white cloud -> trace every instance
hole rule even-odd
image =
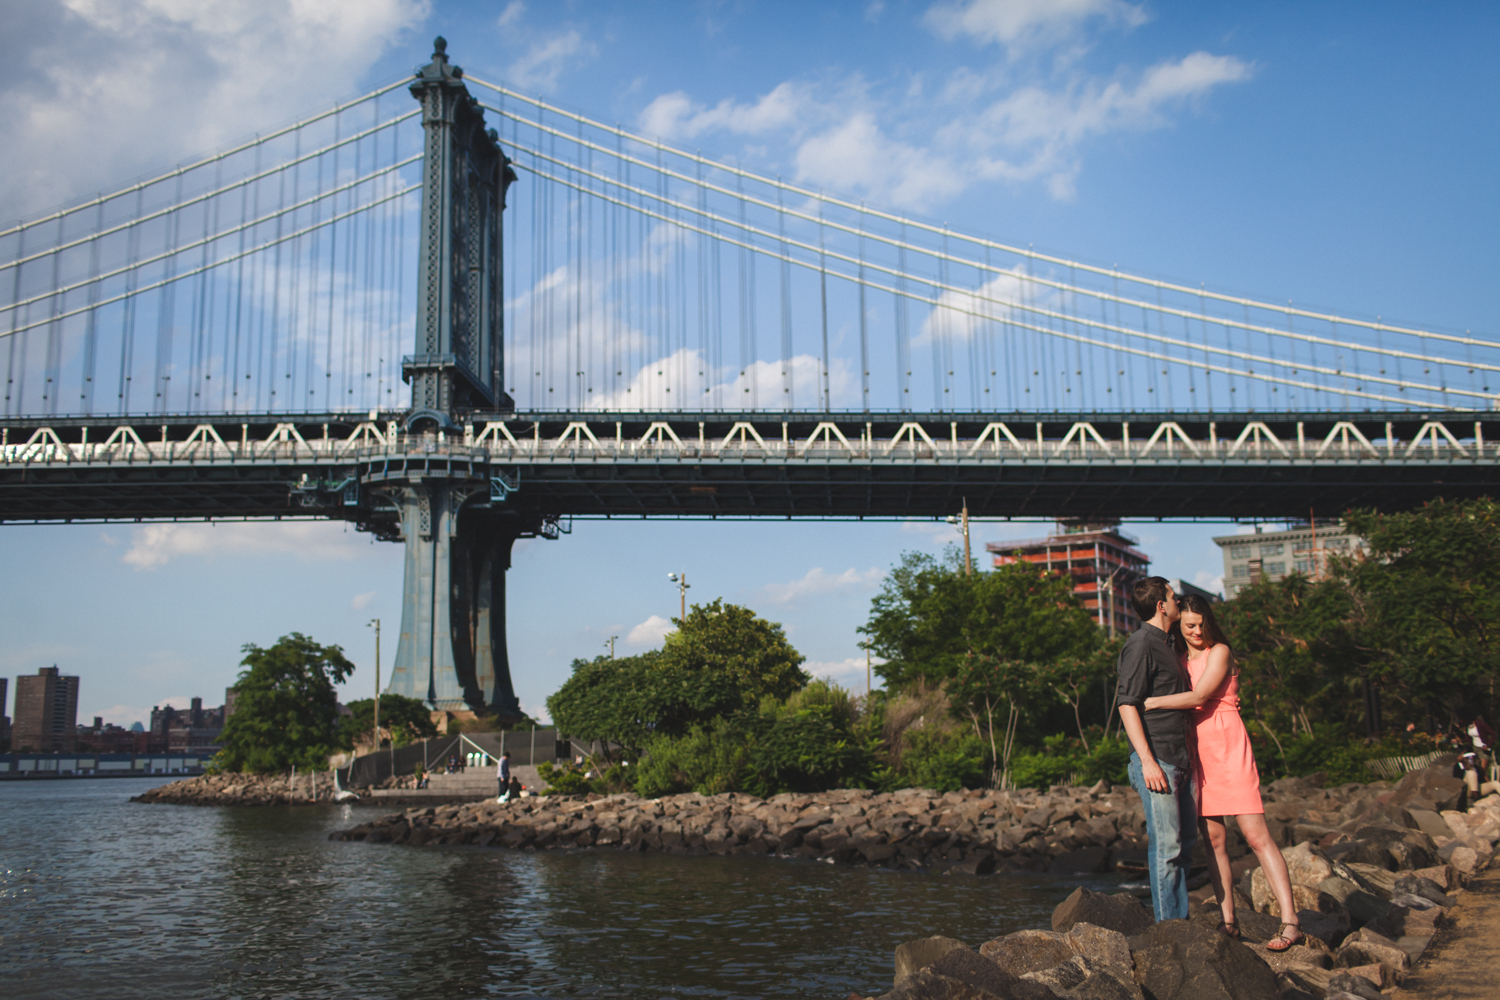
[[[24,215],[95,190],[113,190],[133,177],[151,173],[356,93],[370,67],[428,16],[429,0],[219,0],[211,4],[177,0],[65,0],[61,3],[8,4],[0,15],[0,58],[12,69],[0,99],[0,131],[8,140],[0,150],[0,176],[6,177],[6,214]]]
[[[864,694],[866,687],[866,658],[861,655],[840,660],[826,661],[807,660],[802,665],[802,669],[812,676],[828,680],[856,694]],[[871,664],[878,664],[885,661],[875,657]],[[879,678],[871,678],[877,682]]]
[[[504,9],[497,19],[497,27],[506,28],[514,26],[519,21],[526,11],[526,4],[520,0],[512,0]]]
[[[267,555],[292,556],[305,561],[354,558],[370,540],[336,523],[319,521],[267,522],[177,523],[143,525],[132,529],[131,546],[122,556],[122,561],[141,569],[154,569],[180,557],[214,557],[224,555]]]
[[[598,53],[593,43],[586,42],[577,30],[568,31],[533,42],[525,54],[512,63],[507,72],[508,80],[519,86],[549,91],[555,89],[558,77],[571,63],[584,61]]]
[[[835,190],[856,188],[885,203],[919,208],[955,196],[967,185],[960,168],[928,150],[889,138],[881,130],[871,112],[858,112],[831,128],[802,142],[795,155],[797,178],[801,183]]]
[[[640,114],[639,125],[646,133],[678,142],[717,132],[760,141],[739,151],[765,171],[782,169],[775,138],[790,157],[797,182],[849,195],[863,195],[883,205],[924,210],[947,201],[978,182],[1043,183],[1055,199],[1072,198],[1087,141],[1106,134],[1167,128],[1179,111],[1220,87],[1250,79],[1254,67],[1236,57],[1200,52],[1162,62],[1136,74],[1122,68],[1111,77],[1090,76],[1060,57],[1051,71],[979,71],[956,65],[941,86],[913,77],[903,93],[878,97],[859,76],[816,83],[789,79],[748,103],[726,98],[709,107],[681,90],[657,96]],[[964,35],[1013,47],[1052,44],[1096,21],[1133,26],[1144,17],[1139,8],[1113,0],[1060,0],[1053,2],[951,4],[933,8],[928,19],[946,37]]]
[[[105,724],[112,724],[127,728],[134,722],[140,722],[144,725],[149,723],[151,709],[117,704],[106,708],[96,709],[90,712],[80,712],[79,723],[91,724],[93,716],[99,716]]]
[[[1167,113],[1206,94],[1217,86],[1249,79],[1253,67],[1235,57],[1196,52],[1174,62],[1161,63],[1144,72],[1134,86],[1117,79],[1104,84],[1088,80],[1057,91],[1035,86],[1020,88],[974,116],[949,123],[939,132],[939,142],[969,148],[971,168],[977,177],[1015,182],[1042,179],[1056,199],[1071,198],[1081,166],[1081,146],[1090,138],[1116,132],[1153,130],[1171,124]]]
[[[644,621],[631,628],[625,639],[626,644],[637,646],[650,646],[662,642],[669,633],[676,629],[670,619],[657,615],[653,615]]]
[[[785,583],[767,584],[763,589],[767,601],[776,604],[788,604],[814,595],[866,591],[874,588],[886,576],[883,570],[873,567],[863,571],[851,568],[837,574],[831,574],[819,567],[815,567],[807,572],[801,579]]]
[[[812,99],[806,86],[791,82],[784,82],[754,102],[741,104],[726,98],[710,109],[696,102],[680,91],[658,96],[640,113],[639,125],[647,135],[667,139],[687,139],[715,129],[742,135],[760,135],[781,129],[805,124],[809,115],[822,116],[823,107]]]
[[[350,607],[355,610],[361,610],[368,606],[377,595],[378,592],[372,591],[356,595],[350,602]]]
[[[963,34],[983,44],[994,43],[1004,46],[1013,57],[1025,50],[1054,45],[1073,35],[1087,22],[1098,20],[1132,29],[1148,19],[1142,7],[1116,0],[961,0],[934,5],[923,19],[940,37],[950,40]]]
[[[1222,594],[1224,590],[1224,578],[1222,573],[1215,574],[1210,571],[1198,570],[1192,582],[1196,585],[1212,592]]]

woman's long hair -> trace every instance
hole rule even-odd
[[[1211,647],[1221,643],[1230,647],[1232,672],[1238,673],[1238,667],[1231,644],[1217,621],[1211,602],[1197,594],[1185,594],[1177,597],[1181,613],[1191,612],[1200,615],[1203,621],[1203,635]],[[1181,633],[1180,619],[1173,625],[1174,639],[1180,650],[1187,651],[1187,645]]]

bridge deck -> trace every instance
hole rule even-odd
[[[1467,497],[1494,491],[1500,459],[1500,421],[1488,413],[1231,415],[1213,420],[1187,415],[763,414],[481,414],[449,434],[407,435],[394,419],[362,420],[347,414],[271,417],[14,420],[0,421],[0,520],[47,520],[322,516],[350,519],[388,534],[392,514],[378,495],[381,483],[442,478],[486,494],[478,501],[528,517],[905,517],[950,514],[965,498],[975,516],[1277,517],[1356,506],[1409,507],[1436,496]]]

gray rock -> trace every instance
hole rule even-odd
[[[1277,975],[1248,947],[1188,921],[1171,920],[1158,923],[1130,940],[1135,977],[1146,995],[1154,1000],[1275,1000],[1277,987]]]
[[[1419,809],[1410,809],[1409,812],[1417,824],[1417,828],[1432,838],[1443,837],[1455,837],[1455,832],[1444,818],[1435,812]]]
[[[956,939],[943,936],[933,936],[907,942],[898,946],[895,951],[895,973],[893,985],[898,985],[908,976],[930,965],[949,952],[958,949],[967,949],[967,945]]]
[[[1078,922],[1066,933],[1065,940],[1075,953],[1089,959],[1093,962],[1111,966],[1127,978],[1133,978],[1133,965],[1126,936],[1122,933],[1085,922]]]
[[[1367,978],[1347,973],[1342,973],[1331,978],[1329,982],[1329,997],[1339,992],[1366,1000],[1386,1000],[1385,996]]]
[[[1407,773],[1398,783],[1390,800],[1392,806],[1403,806],[1414,800],[1422,800],[1436,807],[1433,811],[1458,810],[1466,795],[1466,788],[1463,781],[1451,775],[1451,760],[1447,763]]]
[[[1354,930],[1352,918],[1346,914],[1326,913],[1305,910],[1298,913],[1299,923],[1305,934],[1318,939],[1329,947],[1335,947]]]
[[[1335,955],[1335,965],[1346,968],[1383,963],[1400,973],[1409,968],[1410,960],[1406,952],[1399,947],[1396,942],[1377,933],[1368,928],[1363,928],[1345,940]]]
[[[1049,990],[1039,984],[1030,983],[1011,974],[996,964],[967,949],[950,951],[931,965],[927,971],[959,982],[992,995],[1013,1000],[1054,1000]]]
[[[1046,986],[1055,995],[1073,1000],[1143,1000],[1142,990],[1131,975],[1120,973],[1102,963],[1097,963],[1081,955],[1076,955],[1067,962],[1045,970],[1027,974],[1024,978]]]
[[[1103,928],[1116,931],[1128,937],[1145,932],[1154,922],[1152,913],[1135,897],[1127,893],[1106,895],[1079,887],[1055,909],[1052,918],[1052,926],[1055,931],[1068,931],[1077,923],[1084,922]]]
[[[981,946],[979,953],[982,957],[993,962],[1011,974],[1018,977],[1051,968],[1069,960],[1077,954],[1065,935],[1056,931],[1022,930],[990,941]]]

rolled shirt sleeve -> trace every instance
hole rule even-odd
[[[1123,705],[1142,706],[1150,693],[1149,660],[1149,651],[1145,643],[1140,641],[1133,641],[1125,644],[1121,651],[1118,664],[1117,703]]]

